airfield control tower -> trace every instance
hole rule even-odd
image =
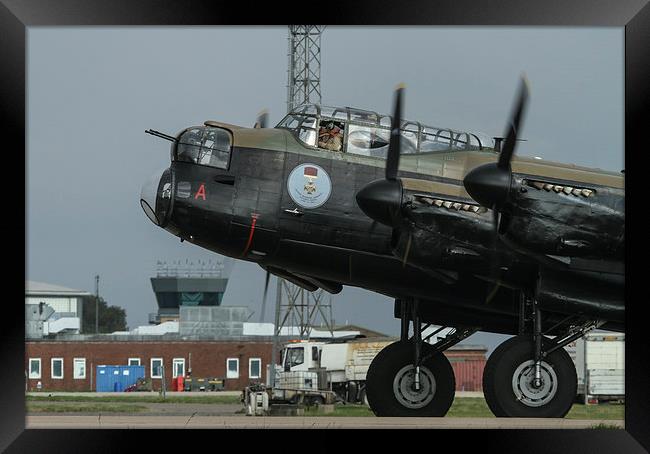
[[[223,274],[223,266],[222,262],[203,261],[191,262],[187,259],[184,263],[179,260],[170,262],[158,261],[156,277],[151,278],[152,287],[155,294],[158,306],[158,312],[149,314],[149,324],[157,324],[168,321],[179,321],[180,307],[195,306],[220,306],[229,280]]]

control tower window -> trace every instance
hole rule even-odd
[[[201,126],[188,129],[180,135],[176,151],[176,160],[182,161],[224,169],[228,168],[230,152],[232,144],[230,133],[223,129],[206,126]]]

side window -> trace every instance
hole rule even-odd
[[[238,378],[239,376],[239,359],[237,358],[228,358],[227,361],[227,365],[226,378]]]
[[[86,379],[86,358],[73,358],[73,379]]]
[[[152,358],[150,363],[151,369],[150,367],[150,372],[151,378],[162,378],[162,366],[163,362],[162,358]]]
[[[418,129],[417,125],[410,123],[406,123],[401,131],[401,154],[410,154],[417,153],[417,149]]]
[[[41,358],[30,358],[29,361],[29,378],[32,379],[40,379],[41,377]]]
[[[259,358],[250,358],[249,361],[249,378],[253,379],[254,378],[261,378],[261,359]]]
[[[446,151],[450,149],[451,139],[451,132],[447,130],[434,130],[427,128],[421,139],[420,148],[420,152]]]
[[[453,133],[452,136],[452,148],[455,149],[464,149],[468,148],[468,146],[469,138],[467,134],[463,133]]]
[[[304,347],[294,348],[288,349],[287,353],[288,359],[288,363],[289,367],[294,367],[292,366],[300,365],[304,363]]]
[[[318,136],[318,148],[324,149],[337,152],[343,152],[344,127],[344,123],[332,120],[325,120],[321,120]]]
[[[51,361],[51,378],[54,379],[63,379],[63,358],[52,358]]]
[[[347,152],[367,156],[386,158],[390,136],[390,130],[386,129],[355,125],[349,125],[348,131],[347,146]]]
[[[308,146],[315,147],[317,134],[316,125],[317,119],[312,115],[304,115],[290,114],[281,121],[276,127],[286,129],[293,131],[297,138]],[[306,106],[301,110],[309,112],[310,106]]]

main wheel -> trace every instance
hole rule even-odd
[[[539,417],[560,418],[565,416],[571,408],[576,397],[577,385],[577,376],[574,364],[567,352],[562,348],[556,350],[544,358],[541,363],[541,386],[535,386],[534,344],[530,336],[517,336],[506,341],[497,348],[488,359],[483,375],[483,392],[489,408],[497,417]]]
[[[412,342],[401,341],[389,345],[379,352],[370,365],[366,379],[366,398],[371,409],[376,416],[397,416],[404,417],[435,416],[441,417],[445,415],[453,402],[455,391],[455,382],[454,373],[450,363],[442,353],[437,353],[422,363],[420,367],[420,387],[416,390],[415,379],[415,368],[413,364],[414,346]],[[423,343],[422,350],[422,356],[431,351],[431,346]]]

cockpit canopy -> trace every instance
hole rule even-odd
[[[347,107],[335,107],[306,104],[293,109],[276,127],[291,130],[301,142],[310,147],[316,147],[333,151],[385,158],[387,154],[392,118],[387,115],[381,115],[375,112]],[[477,134],[451,130],[452,129],[427,126],[418,122],[403,120],[401,126],[401,152],[405,154],[475,150],[487,149],[485,136],[482,141]]]

